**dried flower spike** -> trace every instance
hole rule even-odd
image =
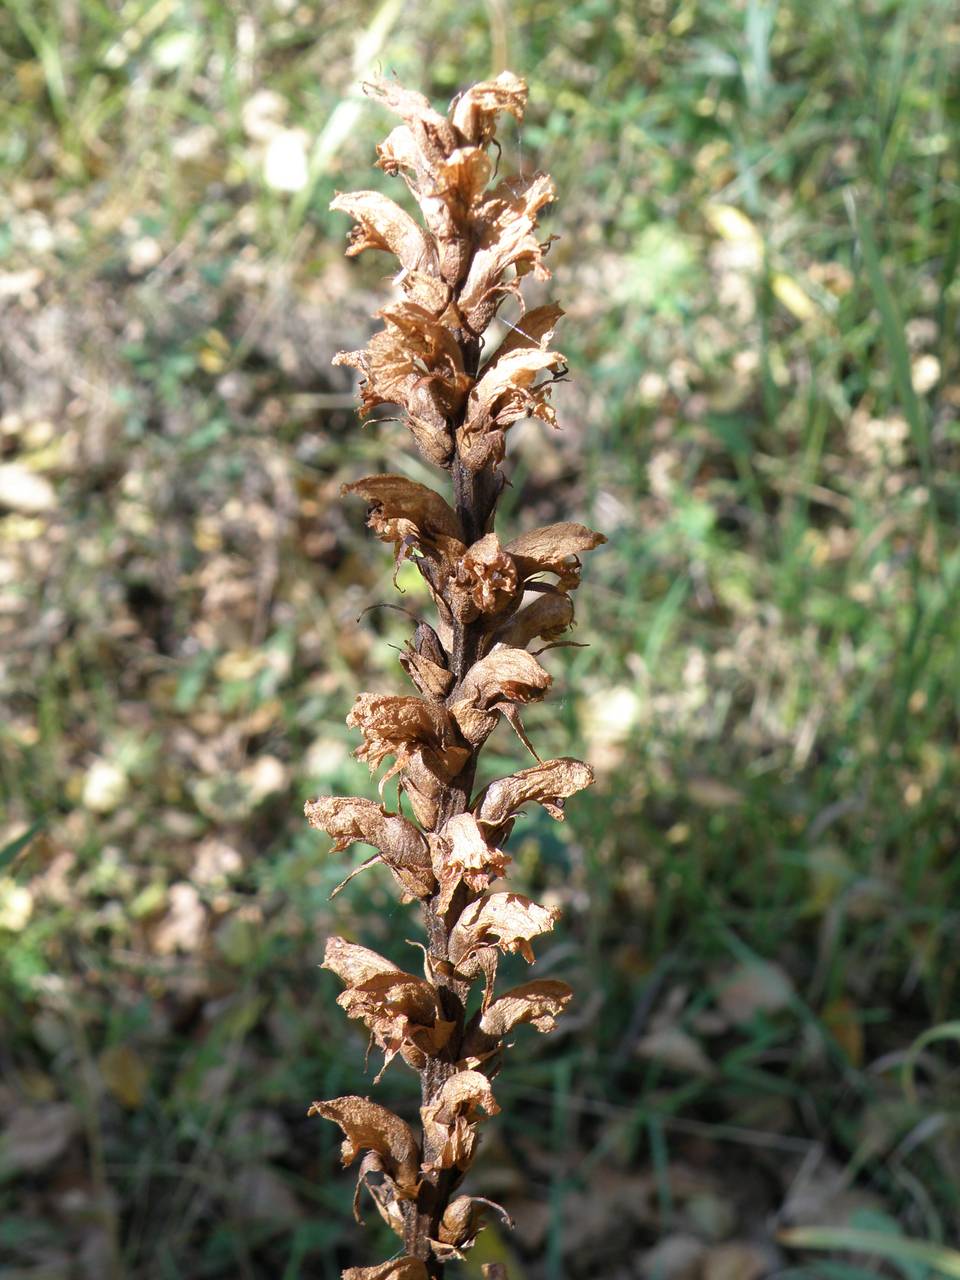
[[[526,312],[520,288],[522,276],[549,279],[537,215],[555,194],[549,177],[514,178],[489,187],[494,168],[489,152],[501,112],[523,119],[527,90],[524,81],[506,72],[461,94],[444,117],[421,95],[380,79],[367,92],[402,119],[378,150],[379,166],[407,183],[423,222],[373,190],[337,196],[332,206],[355,219],[348,255],[374,248],[396,256],[404,299],[380,310],[383,326],[363,350],[336,357],[361,372],[361,414],[381,404],[397,405],[424,459],[451,473],[452,500],[399,475],[366,476],[343,489],[368,501],[370,529],[393,547],[397,565],[410,558],[424,577],[436,609],[435,625],[421,622],[400,661],[418,692],[404,697],[360,693],[346,721],[364,737],[356,754],[374,769],[392,757],[379,789],[395,776],[414,820],[364,798],[322,797],[306,805],[308,821],[333,837],[335,851],[362,840],[390,870],[405,901],[421,901],[427,936],[423,979],[345,938],[329,938],[324,963],[345,985],[338,1001],[349,1017],[363,1021],[386,1066],[397,1056],[421,1076],[420,1137],[405,1121],[366,1097],[315,1102],[309,1110],[341,1126],[345,1165],[360,1157],[356,1213],[364,1190],[402,1243],[400,1254],[378,1266],[347,1269],[344,1280],[436,1280],[478,1235],[492,1202],[455,1193],[475,1155],[482,1120],[500,1111],[492,1090],[507,1035],[521,1023],[549,1033],[573,992],[559,980],[534,980],[497,994],[498,955],[514,952],[533,962],[532,940],[553,928],[557,914],[521,895],[493,888],[507,871],[510,856],[502,849],[521,807],[534,801],[562,821],[564,800],[592,782],[590,767],[571,758],[543,761],[474,792],[478,752],[503,715],[535,754],[521,724],[519,707],[546,696],[552,677],[536,657],[571,626],[581,555],[605,541],[602,535],[570,521],[535,529],[503,545],[493,527],[509,427],[526,416],[556,426],[549,392],[566,365],[549,344],[562,309],[553,302]],[[497,349],[485,356],[484,333],[508,299],[520,312]],[[471,986],[483,982],[478,1012],[466,1017]],[[483,1273],[505,1278],[503,1266],[488,1263]]]

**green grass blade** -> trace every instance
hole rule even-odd
[[[22,851],[26,849],[33,840],[44,828],[45,822],[41,820],[32,825],[26,832],[8,843],[0,850],[0,873],[14,862]]]
[[[902,1079],[904,1092],[909,1102],[913,1104],[917,1102],[915,1075],[917,1060],[924,1049],[933,1043],[944,1040],[955,1040],[960,1044],[960,1020],[955,1020],[932,1027],[916,1039],[908,1051],[902,1067]]]
[[[875,1255],[896,1262],[913,1262],[926,1266],[943,1276],[960,1278],[960,1252],[940,1245],[913,1240],[876,1231],[841,1227],[798,1227],[778,1232],[778,1242],[794,1249],[840,1249]]]
[[[903,322],[894,295],[883,271],[872,223],[869,215],[854,207],[851,200],[852,219],[859,239],[871,291],[880,315],[884,341],[891,364],[891,372],[897,395],[909,424],[926,483],[930,484],[932,477],[929,430],[926,411],[913,388],[910,360]]]

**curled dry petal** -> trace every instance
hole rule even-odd
[[[424,838],[414,825],[400,816],[388,814],[381,806],[370,800],[358,797],[320,797],[305,804],[305,814],[310,825],[324,831],[334,838],[333,852],[339,852],[355,841],[361,841],[377,848],[391,860],[410,865],[429,865],[429,859]]]
[[[382,860],[396,876],[405,892],[419,898],[427,897],[435,888],[430,856],[425,838],[415,826],[401,816],[388,814],[381,806],[367,799],[355,797],[321,797],[306,804],[305,813],[310,825],[326,832],[334,839],[333,852],[341,851],[354,841],[362,841],[378,849]]]
[[[341,487],[342,494],[356,494],[371,504],[368,520],[369,526],[381,541],[393,543],[398,552],[406,540],[412,539],[419,547],[443,547],[448,543],[455,543],[462,548],[462,530],[456,514],[443,498],[427,486],[398,475],[386,474],[367,477]]]
[[[364,736],[364,744],[354,753],[375,769],[388,754],[397,756],[396,768],[403,767],[416,750],[420,750],[424,764],[439,778],[450,780],[462,769],[469,755],[469,751],[452,743],[452,727],[446,709],[413,696],[405,697],[360,693],[345,721],[349,726],[359,728]]]
[[[356,986],[376,977],[386,974],[401,974],[402,970],[384,957],[372,950],[338,936],[334,936],[327,939],[322,967],[334,972],[347,986]]]
[[[428,1280],[428,1274],[425,1264],[420,1260],[411,1256],[405,1256],[371,1267],[348,1268],[342,1272],[342,1280]]]
[[[516,1026],[528,1022],[543,1034],[553,1030],[557,1018],[573,995],[572,989],[561,980],[543,979],[533,981],[512,989],[491,1003],[483,1013],[479,1025],[480,1032],[500,1039]]]
[[[387,1171],[404,1193],[415,1197],[417,1188],[420,1151],[410,1126],[392,1112],[367,1098],[356,1096],[347,1096],[327,1101],[314,1101],[307,1115],[319,1115],[338,1124],[345,1134],[341,1149],[343,1165],[349,1165],[361,1151],[370,1150],[379,1154]]]
[[[461,349],[450,330],[436,319],[429,309],[410,300],[385,308],[379,314],[386,326],[372,336],[365,350],[338,353],[333,363],[357,368],[363,376],[361,387],[361,413],[363,417],[380,404],[397,404],[406,411],[406,422],[425,457],[439,465],[446,465],[453,445],[449,422],[462,408],[472,380],[464,371]]]
[[[464,813],[450,818],[439,833],[429,838],[434,872],[440,885],[438,909],[442,916],[448,910],[455,890],[462,880],[474,893],[484,891],[493,880],[505,874],[510,858],[504,852],[490,845],[481,832],[473,815]]]
[[[461,461],[473,471],[502,461],[505,450],[504,432],[521,418],[537,417],[551,426],[556,426],[556,415],[549,398],[553,381],[566,370],[565,359],[560,353],[536,346],[516,348],[497,361],[481,377],[468,396],[464,424],[457,429],[457,446]],[[554,375],[538,383],[537,378],[544,373]]]
[[[496,79],[478,83],[458,97],[451,108],[451,117],[454,125],[467,142],[477,145],[484,145],[492,139],[495,132],[498,114],[508,111],[518,122],[523,120],[528,90],[526,82],[508,71],[502,71]]]
[[[512,817],[526,804],[532,801],[541,804],[551,816],[560,821],[564,818],[563,803],[565,799],[592,784],[594,777],[592,769],[583,762],[570,758],[561,758],[541,763],[490,783],[481,794],[473,809],[479,824],[495,829]]]
[[[458,967],[473,954],[494,941],[503,953],[519,952],[529,964],[534,962],[530,939],[551,930],[559,916],[558,910],[545,908],[522,895],[510,893],[497,893],[468,905],[451,932],[449,950],[451,959]]]
[[[377,75],[362,84],[364,91],[406,122],[421,122],[438,134],[439,155],[448,154],[459,142],[447,117],[433,108],[428,98],[418,91],[406,89],[394,80],[387,77]]]
[[[525,580],[540,572],[556,573],[562,589],[569,590],[580,584],[580,564],[577,557],[582,553],[593,549],[607,541],[605,536],[581,524],[573,522],[562,522],[529,531],[510,542],[506,549],[515,559],[521,579]]]
[[[463,623],[473,621],[479,614],[495,614],[507,608],[515,597],[518,584],[516,567],[511,557],[505,553],[496,534],[491,532],[470,546],[458,562],[448,598],[453,616]]]
[[[552,682],[552,678],[533,656],[524,650],[505,647],[498,647],[472,667],[464,679],[461,689],[462,696],[475,702],[478,707],[486,709],[503,702],[526,703],[541,699]]]
[[[437,276],[438,268],[435,246],[431,238],[408,213],[382,193],[368,190],[337,195],[330,205],[331,210],[349,214],[358,223],[352,233],[347,255],[354,256],[367,249],[377,249],[394,253],[404,269]]]
[[[447,1042],[454,1028],[454,1024],[441,1018],[435,989],[423,979],[400,972],[378,975],[341,993],[337,1001],[349,1017],[362,1020],[385,1055],[384,1070],[399,1052],[413,1070],[422,1071],[428,1058],[436,1056]]]
[[[517,291],[516,281],[503,282],[504,273],[513,266],[518,276],[531,272],[537,279],[548,279],[550,274],[543,262],[544,246],[534,235],[539,211],[554,199],[555,187],[547,174],[537,174],[529,179],[515,179],[499,184],[477,209],[476,222],[482,232],[459,298],[459,308],[472,332],[479,334],[487,327],[506,293]]]
[[[554,640],[565,632],[573,622],[574,608],[571,598],[564,592],[557,590],[540,593],[528,604],[509,617],[500,630],[495,633],[496,642],[507,646],[523,648],[536,638]]]
[[[461,684],[456,702],[452,704],[450,710],[465,738],[476,748],[483,742],[496,725],[498,711],[508,704],[524,704],[543,698],[553,679],[530,653],[522,649],[499,647],[472,666]]]
[[[563,309],[557,303],[549,303],[524,313],[515,323],[508,323],[507,335],[481,370],[481,377],[489,371],[504,357],[521,348],[533,347],[546,348],[552,339],[557,321],[564,315]]]
[[[447,1079],[436,1098],[421,1108],[424,1134],[425,1164],[431,1168],[466,1168],[472,1160],[477,1140],[476,1126],[478,1108],[490,1115],[497,1114],[500,1109],[494,1098],[489,1079],[478,1071],[468,1070],[459,1072]]]
[[[385,1170],[382,1159],[376,1151],[370,1151],[363,1157],[358,1175],[354,1200],[354,1217],[359,1224],[363,1225],[363,1220],[360,1214],[360,1200],[362,1188],[366,1188],[374,1202],[382,1218],[398,1236],[403,1236],[405,1224],[404,1209],[404,1199],[399,1193],[395,1182]]]
[[[338,937],[327,940],[323,967],[336,973],[347,988],[337,999],[349,1017],[363,1020],[385,1055],[384,1068],[398,1052],[416,1070],[422,1070],[428,1056],[434,1056],[449,1039],[454,1024],[441,1019],[436,989],[423,979],[406,973],[376,952]]]
[[[482,1220],[485,1210],[493,1209],[500,1215],[506,1226],[512,1228],[514,1223],[503,1206],[487,1198],[464,1195],[458,1197],[449,1204],[442,1218],[439,1233],[440,1243],[466,1248],[471,1246],[483,1224]]]

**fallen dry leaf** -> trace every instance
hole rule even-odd
[[[716,999],[722,1011],[736,1024],[748,1023],[757,1012],[776,1013],[790,1006],[794,996],[794,988],[791,980],[781,966],[772,962],[757,960],[738,965],[731,973],[718,979],[714,984]]]
[[[38,1173],[54,1164],[65,1152],[79,1127],[79,1118],[73,1106],[67,1103],[51,1103],[38,1106],[22,1105],[15,1107],[0,1136],[0,1170],[7,1176]]]
[[[107,1088],[120,1103],[129,1110],[137,1109],[143,1102],[149,1081],[149,1070],[143,1059],[129,1044],[118,1044],[104,1048],[97,1060],[100,1075]]]
[[[646,1035],[638,1043],[635,1050],[640,1057],[659,1062],[673,1070],[704,1077],[713,1076],[715,1068],[698,1042],[688,1033],[678,1026],[665,1026]]]

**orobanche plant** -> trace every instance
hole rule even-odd
[[[335,358],[361,371],[362,415],[383,404],[397,405],[423,457],[450,476],[453,500],[398,474],[373,475],[343,488],[369,502],[373,534],[394,547],[397,567],[410,558],[425,580],[437,612],[434,624],[421,621],[400,660],[418,695],[359,694],[346,721],[364,736],[357,755],[375,769],[389,756],[394,759],[379,788],[398,777],[398,812],[363,797],[322,797],[306,805],[308,821],[334,838],[334,851],[361,840],[377,850],[365,865],[386,864],[404,900],[420,902],[425,926],[424,977],[408,973],[373,951],[339,937],[328,939],[324,964],[345,984],[339,1002],[349,1016],[363,1021],[388,1062],[398,1056],[421,1077],[421,1131],[364,1095],[314,1102],[310,1111],[340,1125],[344,1165],[360,1159],[355,1213],[364,1187],[402,1244],[393,1259],[372,1267],[347,1269],[345,1280],[434,1280],[473,1243],[492,1202],[457,1191],[476,1154],[480,1118],[500,1111],[490,1084],[500,1067],[505,1038],[522,1022],[548,1033],[573,993],[563,981],[541,979],[497,993],[498,954],[516,952],[532,963],[531,939],[552,929],[558,912],[497,886],[511,862],[503,848],[520,808],[533,801],[561,820],[564,800],[593,781],[589,767],[571,758],[542,761],[526,737],[517,709],[546,695],[552,679],[536,657],[554,645],[573,622],[572,590],[579,584],[581,554],[606,540],[580,523],[564,522],[532,530],[502,545],[494,526],[508,428],[530,416],[555,426],[550,385],[565,372],[564,359],[548,346],[562,308],[551,302],[526,311],[520,291],[521,278],[549,279],[536,218],[555,193],[547,174],[494,184],[495,125],[501,111],[523,119],[526,83],[506,72],[464,92],[443,116],[421,95],[380,79],[366,89],[403,121],[377,150],[379,167],[404,179],[422,213],[422,224],[378,191],[338,195],[331,206],[356,220],[347,254],[383,249],[398,258],[401,298],[377,313],[384,323],[365,349]],[[503,715],[537,762],[474,792],[479,751]],[[507,299],[515,318],[489,331]],[[506,1273],[496,1264],[484,1270],[492,1278]]]

